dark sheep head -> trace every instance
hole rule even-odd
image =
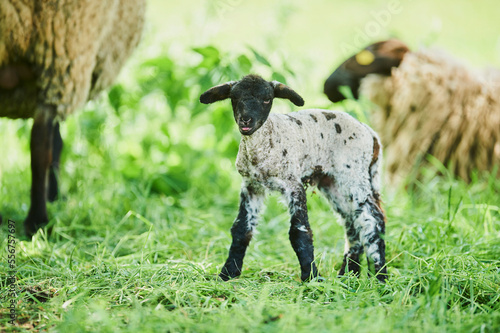
[[[297,106],[304,106],[304,100],[297,93],[287,86],[277,81],[269,82],[257,75],[247,75],[239,81],[232,81],[211,88],[205,92],[200,97],[200,103],[209,104],[229,98],[231,99],[234,117],[241,134],[246,135],[251,135],[266,121],[271,110],[272,104],[274,98],[283,98],[288,99]]]
[[[324,87],[324,92],[332,102],[337,102],[345,99],[344,95],[339,91],[339,86],[348,86],[351,90],[353,95],[356,100],[359,96],[359,89],[361,81],[367,74],[378,74],[390,76],[393,67],[398,67],[406,53],[411,51],[403,42],[395,39],[375,43],[370,45],[357,54],[349,58],[336,69],[325,82]]]

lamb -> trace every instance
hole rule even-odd
[[[55,200],[58,194],[57,175],[63,142],[59,130],[59,122],[89,99],[111,84],[125,61],[139,41],[144,21],[145,0],[106,0],[102,1],[92,0],[81,1],[71,0],[40,1],[30,0],[0,0],[0,116],[10,118],[34,118],[30,144],[32,177],[31,204],[28,215],[24,223],[26,235],[30,236],[48,222],[46,202]]]
[[[302,282],[320,276],[314,261],[313,234],[308,220],[305,185],[315,185],[325,196],[333,208],[344,220],[346,231],[345,253],[339,275],[344,275],[348,270],[359,276],[360,271],[359,256],[365,249],[369,265],[372,264],[378,280],[384,282],[387,277],[385,262],[385,216],[381,207],[379,177],[379,169],[381,157],[381,147],[377,134],[367,126],[342,112],[312,109],[286,114],[270,114],[273,98],[286,98],[298,106],[303,106],[305,100],[289,87],[276,81],[269,82],[256,75],[247,75],[239,81],[233,81],[213,87],[202,94],[199,101],[206,104],[230,98],[236,123],[242,136],[236,162],[237,169],[243,178],[238,215],[231,229],[232,241],[228,258],[219,276],[223,281],[240,276],[244,256],[257,224],[258,215],[264,200],[266,190],[279,191],[286,199],[291,217],[289,237],[300,264]]]
[[[365,96],[376,105],[376,110],[372,115],[373,126],[381,135],[381,139],[386,151],[385,159],[388,181],[395,184],[413,180],[419,177],[419,171],[426,162],[426,155],[432,155],[445,166],[450,166],[453,174],[469,182],[473,171],[490,171],[500,178],[500,168],[495,170],[500,164],[500,71],[492,69],[482,72],[472,70],[442,51],[429,49],[411,52],[405,44],[398,40],[388,40],[371,45],[339,66],[325,83],[324,90],[330,100],[336,102],[345,98],[339,92],[339,86],[346,85],[351,88],[356,99],[359,95]]]

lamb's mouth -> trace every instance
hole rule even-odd
[[[253,133],[254,129],[254,127],[250,127],[242,126],[240,128],[239,126],[240,133],[245,135],[249,135]]]

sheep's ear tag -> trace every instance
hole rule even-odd
[[[362,51],[357,54],[356,54],[355,58],[358,64],[365,66],[370,65],[375,59],[375,57],[373,53],[367,50],[362,50]]]

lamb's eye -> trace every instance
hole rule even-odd
[[[264,100],[263,103],[265,104],[269,104],[270,103],[270,99],[268,100]]]

